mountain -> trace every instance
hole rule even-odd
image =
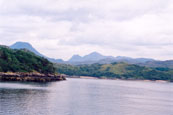
[[[82,59],[82,57],[78,55],[73,55],[69,60],[69,62],[80,62]]]
[[[10,48],[15,49],[26,49],[34,53],[39,56],[44,57],[45,57],[45,56],[41,54],[35,49],[34,49],[32,45],[26,42],[16,42],[16,43],[10,46]]]
[[[133,58],[122,56],[112,57],[114,56],[105,56],[97,52],[93,52],[89,54],[82,57],[78,55],[73,55],[71,59],[67,61],[69,62],[66,63],[71,64],[77,65],[86,64],[92,64],[96,63],[103,64],[109,64],[115,62],[125,62],[131,64],[145,63],[149,61],[154,61],[154,59],[146,58]]]
[[[71,64],[75,65],[88,64],[92,64],[96,63],[103,64],[109,64],[115,62],[124,62],[132,64],[145,63],[150,61],[154,61],[153,59],[145,58],[133,58],[122,56],[112,57],[114,56],[105,56],[97,52],[93,52],[89,54],[84,56],[74,55],[67,61],[63,61],[62,59],[58,59],[50,58],[46,56],[45,56],[37,51],[32,45],[26,42],[16,42],[16,43],[10,46],[10,48],[15,49],[26,49],[34,53],[39,56],[47,58],[48,60],[54,63]]]
[[[31,72],[48,73],[55,73],[55,69],[53,65],[53,64],[46,59],[36,55],[28,50],[24,49],[20,50],[15,50],[8,47],[0,46],[0,72]]]
[[[67,62],[79,62],[92,61],[98,61],[102,59],[106,58],[106,56],[104,56],[96,52],[93,52],[89,54],[82,57],[78,55],[73,55],[72,58]]]
[[[83,61],[99,61],[99,60],[107,58],[109,56],[104,56],[101,54],[97,52],[93,52],[89,54],[84,56],[83,59]]]
[[[145,63],[149,61],[156,61],[154,59],[146,58],[133,58],[122,56],[117,56],[114,61],[117,62],[124,62],[132,64]]]
[[[63,63],[65,62],[61,59],[58,59],[50,58],[46,56],[44,56],[44,55],[40,53],[34,48],[33,47],[32,45],[26,42],[16,42],[16,43],[10,46],[10,48],[15,49],[26,49],[30,51],[39,56],[46,58],[50,61],[56,63]]]
[[[78,65],[83,64],[87,64],[100,63],[99,61],[105,59],[112,59],[115,57],[109,56],[105,56],[97,52],[93,52],[89,54],[82,57],[82,56],[77,55],[73,55],[68,61],[69,64],[73,64]]]

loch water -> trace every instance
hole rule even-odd
[[[70,78],[65,81],[46,83],[33,83],[29,82],[24,83],[18,82],[0,82],[0,115],[173,115],[173,83],[152,82],[140,81],[133,81],[111,80],[85,79],[80,79]]]

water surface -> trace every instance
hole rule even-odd
[[[0,82],[0,115],[173,115],[173,83],[159,83],[155,82],[133,81],[109,80],[82,79],[81,79],[68,79],[67,81],[47,83],[46,84],[34,83],[4,82]]]

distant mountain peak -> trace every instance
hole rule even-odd
[[[39,56],[44,57],[46,57],[41,54],[35,49],[33,47],[30,43],[26,42],[17,42],[15,43],[14,44],[10,46],[10,48],[15,49],[26,49],[34,53]]]
[[[93,52],[83,57],[90,56],[103,56],[103,55],[95,51],[96,52]]]
[[[101,54],[95,51],[91,53],[90,54],[94,55],[92,54],[97,55],[101,55]]]
[[[77,62],[81,60],[83,58],[79,55],[76,54],[72,56],[69,60],[71,62]]]
[[[14,44],[25,44],[32,45],[30,43],[26,42],[19,41]]]
[[[57,59],[51,58],[45,56],[40,53],[34,48],[33,47],[30,43],[26,42],[22,42],[20,41],[18,42],[17,42],[10,46],[10,48],[15,49],[26,49],[32,52],[37,55],[48,59],[49,61],[57,63],[63,63],[65,62],[61,59]]]
[[[119,56],[115,57],[111,56],[105,56],[95,51],[90,53],[87,55],[83,56],[77,55],[78,54],[72,56],[68,61],[64,61],[60,59],[56,59],[47,57],[41,54],[35,49],[33,47],[30,43],[26,42],[22,42],[20,41],[10,46],[10,48],[15,49],[26,49],[34,53],[39,56],[47,58],[49,61],[57,63],[61,63],[78,64],[84,64],[101,63],[105,63],[120,62],[124,62],[132,64],[145,63],[149,61],[154,61],[153,59],[147,58],[134,58],[123,56]]]
[[[20,41],[18,42],[17,42],[10,46],[10,48],[15,49],[26,49],[32,52],[37,55],[48,59],[49,61],[58,63],[62,63],[65,62],[61,59],[57,59],[51,58],[45,56],[40,53],[34,48],[33,47],[30,43],[26,42],[22,42]]]
[[[32,47],[32,45],[30,43],[26,42],[17,42],[15,43],[9,47],[16,49],[20,47],[20,48],[25,46],[26,47]]]
[[[21,47],[32,47],[32,45],[30,43],[26,42],[17,42],[15,43],[9,47],[16,49],[18,46],[18,48]]]
[[[72,58],[70,58],[69,62],[87,62],[94,61],[98,61],[107,57],[108,56],[103,56],[103,55],[97,52],[93,52],[89,54],[82,57],[78,55],[73,55]]]

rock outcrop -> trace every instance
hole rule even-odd
[[[0,81],[23,81],[38,82],[46,82],[57,81],[66,80],[66,77],[63,75],[53,74],[49,74],[33,73],[24,73],[20,72],[16,73],[13,73],[9,72],[11,73],[7,72],[9,73],[0,72]]]

